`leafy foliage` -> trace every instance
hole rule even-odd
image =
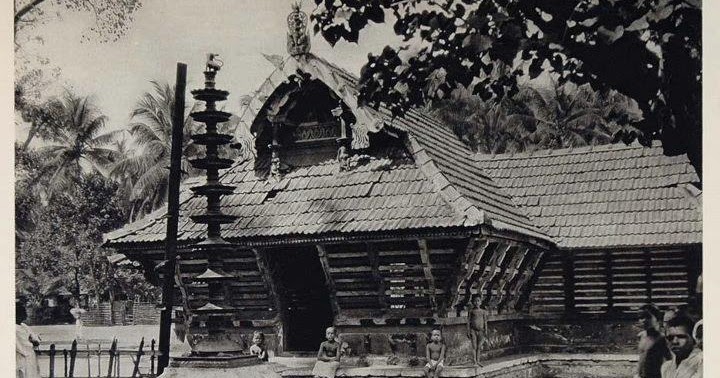
[[[567,82],[564,86],[555,85],[548,90],[540,90],[530,86],[522,86],[517,94],[511,97],[505,97],[501,102],[484,101],[478,96],[470,94],[467,90],[459,89],[452,92],[451,98],[436,103],[433,113],[448,124],[462,140],[474,150],[487,153],[519,152],[529,150],[563,148],[602,144],[614,142],[628,134],[640,134],[631,124],[641,117],[637,106],[628,98],[613,91],[605,93],[594,91],[588,84],[578,87]]]
[[[51,197],[56,193],[67,188],[73,180],[80,176],[83,169],[95,172],[103,173],[109,164],[119,158],[118,152],[107,147],[113,140],[118,132],[112,132],[101,134],[105,126],[106,117],[101,114],[90,98],[78,96],[67,90],[64,97],[56,103],[49,117],[49,123],[53,125],[51,133],[54,143],[39,148],[38,152],[43,158],[42,175],[49,175],[46,191],[47,196]]]
[[[47,21],[49,15],[56,15],[60,17],[60,11],[51,7],[55,6],[73,12],[82,12],[91,14],[94,20],[93,25],[83,35],[83,40],[88,40],[93,37],[97,37],[101,42],[115,41],[127,31],[133,20],[134,14],[142,5],[141,0],[58,0],[54,1],[42,0],[14,0],[14,27],[16,36],[22,30],[35,27]]]
[[[172,113],[174,106],[174,88],[166,83],[153,82],[153,92],[145,92],[138,101],[131,115],[133,121],[129,127],[129,132],[135,145],[140,149],[134,154],[126,156],[113,165],[110,175],[126,185],[129,191],[133,217],[152,211],[164,203],[167,197],[171,142],[172,136]],[[187,114],[184,118],[184,134],[182,152],[181,168],[184,172],[192,174],[198,173],[190,166],[189,159],[200,156],[202,151],[201,146],[194,144],[188,136],[200,132],[199,127]]]
[[[406,43],[397,48],[387,47],[377,56],[371,54],[361,72],[361,91],[359,101],[370,106],[387,105],[395,115],[402,115],[407,109],[443,99],[459,86],[468,88],[483,100],[497,102],[518,92],[520,78],[535,78],[545,71],[561,83],[589,84],[600,90],[611,88],[635,100],[642,111],[643,119],[636,125],[644,132],[643,143],[660,136],[667,154],[687,153],[699,173],[701,168],[701,2],[697,0],[582,0],[578,2],[527,0],[448,0],[430,1],[408,0],[374,0],[366,2],[351,0],[315,0],[317,7],[311,16],[315,31],[333,45],[341,39],[356,43],[360,31],[372,22],[385,22],[390,12],[394,17],[394,30]]]
[[[97,173],[79,175],[63,192],[56,194],[46,206],[35,203],[37,210],[26,237],[20,238],[16,250],[16,267],[20,273],[16,275],[18,293],[29,299],[30,306],[39,306],[43,299],[58,292],[62,288],[69,290],[77,299],[82,292],[99,299],[106,298],[120,289],[129,295],[148,296],[151,290],[138,271],[130,270],[118,274],[112,270],[107,259],[108,250],[101,248],[103,233],[115,229],[124,223],[125,216],[117,197],[117,185]],[[16,218],[21,218],[23,214],[16,213]]]
[[[144,93],[138,101],[131,115],[133,122],[129,126],[129,132],[133,142],[138,149],[113,165],[110,175],[120,181],[129,195],[129,199],[132,219],[155,210],[165,202],[167,197],[172,131],[172,112],[174,108],[174,95],[175,89],[168,84],[152,81],[153,91]],[[196,103],[184,117],[181,169],[188,176],[193,176],[202,172],[192,167],[188,161],[204,155],[204,146],[192,143],[190,135],[203,133],[203,126],[193,121],[189,114],[199,109],[200,104]],[[240,125],[238,117],[232,117],[230,121],[218,125],[218,132],[232,135],[237,133],[246,136],[237,142],[237,149],[219,145],[219,154],[224,157],[235,158],[241,151],[245,157],[252,152],[252,135]]]

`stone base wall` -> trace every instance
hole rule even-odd
[[[485,347],[481,349],[479,360],[485,360],[505,355],[524,353],[636,353],[638,329],[632,319],[601,320],[597,319],[534,319],[526,317],[505,317],[497,316],[488,323],[489,333]],[[446,318],[433,325],[393,326],[382,325],[370,326],[338,326],[341,340],[348,343],[353,357],[372,355],[393,356],[407,360],[415,355],[421,359],[425,356],[425,346],[429,340],[430,331],[435,328],[441,328],[447,349],[447,362],[451,365],[462,365],[472,362],[472,347],[463,318]]]
[[[524,320],[518,326],[521,332],[524,345],[532,350],[543,352],[586,353],[635,353],[637,348],[637,335],[640,329],[636,328],[634,320],[602,320],[580,319],[564,319],[544,320]]]
[[[265,337],[265,343],[266,349],[272,357],[280,352],[281,338],[277,331],[277,327],[273,325],[263,325],[254,327],[246,325],[242,325],[225,331],[229,338],[242,346],[244,351],[249,352],[249,349],[252,345],[253,334],[255,331],[259,331],[263,333]],[[198,342],[207,333],[200,329],[191,328],[191,335],[187,338],[191,346]]]
[[[438,327],[442,332],[444,341],[447,347],[446,363],[452,365],[470,364],[473,360],[473,352],[471,342],[467,332],[466,320],[462,318],[446,318],[434,325],[398,326],[379,325],[370,327],[366,326],[338,326],[341,340],[347,343],[351,351],[351,356],[380,355],[395,356],[400,359],[408,359],[414,356],[418,357],[422,360],[425,356],[425,348],[432,330]],[[488,323],[489,333],[486,344],[481,350],[480,359],[486,359],[519,352],[522,346],[522,332],[515,320],[495,320]]]
[[[600,354],[537,354],[533,355],[521,355],[514,358],[505,358],[487,362],[483,367],[463,366],[448,366],[442,372],[440,377],[447,378],[598,378],[629,378],[633,376],[633,369],[638,359],[633,355]],[[421,366],[411,367],[398,365],[390,366],[377,361],[366,367],[356,367],[352,365],[352,359],[343,359],[335,376],[348,378],[361,377],[425,377]],[[303,367],[289,368],[284,369],[281,374],[285,378],[310,378],[313,364],[312,358]]]

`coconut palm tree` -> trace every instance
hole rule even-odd
[[[632,122],[639,120],[639,113],[633,112],[631,100],[616,92],[604,92],[596,91],[588,84],[577,86],[569,83],[564,85],[555,84],[549,89],[541,90],[528,86],[521,89],[517,95],[510,99],[507,105],[511,112],[533,131],[527,138],[526,144],[533,149],[549,148],[553,149],[610,143],[615,141],[619,130],[632,128]]]
[[[52,144],[39,148],[38,152],[44,159],[41,169],[41,175],[49,178],[47,182],[45,194],[50,197],[55,193],[68,187],[73,180],[78,178],[82,172],[90,172],[94,171],[104,175],[108,166],[120,157],[118,153],[108,146],[116,136],[117,131],[101,133],[106,125],[107,117],[101,114],[91,97],[84,97],[76,95],[70,91],[66,91],[61,100],[61,110],[57,114],[57,122],[63,126]]]
[[[112,177],[131,184],[130,201],[132,202],[131,219],[136,218],[140,214],[149,212],[160,206],[167,197],[167,186],[169,171],[172,127],[172,111],[174,107],[174,88],[168,84],[152,81],[153,91],[144,93],[138,101],[131,115],[132,122],[129,126],[129,132],[136,147],[135,153],[120,160],[114,165],[110,173]],[[189,174],[197,173],[189,164],[189,158],[200,156],[202,149],[186,137],[183,141],[181,166],[183,171]],[[200,132],[198,125],[186,114],[184,118],[184,136]]]
[[[506,100],[498,103],[485,102],[478,96],[470,94],[468,90],[460,89],[453,93],[453,98],[436,104],[433,114],[450,126],[458,137],[474,151],[486,153],[497,153],[523,151],[526,147],[527,136],[529,135],[528,124],[522,121],[521,116],[507,112]]]

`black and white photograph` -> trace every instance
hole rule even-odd
[[[714,168],[703,150],[703,116],[718,108],[717,98],[703,97],[703,0],[13,0],[14,172],[9,172],[14,191],[14,286],[15,377],[20,378],[93,377],[122,378],[391,378],[699,378],[711,376],[703,362],[703,296],[703,167]]]

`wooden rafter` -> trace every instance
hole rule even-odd
[[[502,242],[497,247],[491,259],[485,267],[483,273],[477,283],[478,293],[483,295],[487,301],[492,299],[492,287],[495,281],[503,269],[504,265],[507,264],[509,250],[515,245],[508,243]]]
[[[457,303],[461,287],[463,283],[466,279],[466,275],[471,271],[476,259],[481,242],[480,237],[474,237],[469,239],[465,249],[464,254],[460,257],[458,265],[455,272],[448,281],[445,300],[441,305],[439,312],[441,315],[445,316],[448,310],[453,308],[453,306]],[[488,244],[488,240],[484,240],[484,245]]]
[[[471,280],[475,275],[483,260],[487,259],[488,255],[492,254],[490,246],[490,240],[486,239],[480,241],[479,238],[476,238],[468,244],[468,249],[466,252],[467,259],[463,262],[463,274],[458,275],[456,283],[453,284],[452,288],[455,292],[451,298],[450,303],[451,308],[455,308],[459,305],[463,305],[469,301],[471,296],[471,288],[472,284]],[[459,302],[461,301],[460,288],[464,285],[465,287],[462,303]]]
[[[528,263],[528,266],[523,270],[521,278],[516,282],[515,286],[511,289],[515,294],[508,302],[508,308],[517,309],[524,303],[524,299],[529,296],[530,284],[535,276],[544,252],[540,251],[530,251],[529,253],[531,256]]]
[[[325,275],[325,279],[329,294],[332,308],[335,318],[339,315],[340,311],[336,295],[337,291],[331,274],[331,270],[324,245],[317,244],[318,256]]]
[[[381,308],[383,312],[388,308],[386,298],[386,286],[384,277],[380,274],[379,265],[378,253],[376,247],[371,243],[366,243],[366,247],[367,253],[371,268],[373,278],[378,285],[377,297]]]
[[[418,242],[420,254],[421,259],[423,267],[423,272],[428,286],[429,296],[434,314],[437,310],[436,289],[435,280],[432,271],[432,264],[430,260],[430,255],[428,245],[426,239],[419,239]]]
[[[266,262],[266,256],[265,252],[257,248],[252,248],[252,252],[254,253],[258,268],[259,271],[269,290],[268,297],[269,295],[271,302],[275,305],[278,315],[282,310],[282,304],[279,295],[278,296],[279,291],[278,291],[269,268]]]
[[[499,311],[506,303],[510,296],[517,295],[511,289],[522,275],[522,271],[527,267],[527,263],[529,252],[529,248],[526,246],[520,246],[516,252],[514,258],[509,264],[505,271],[505,273],[498,286],[498,290],[499,294],[497,302],[497,307]]]

